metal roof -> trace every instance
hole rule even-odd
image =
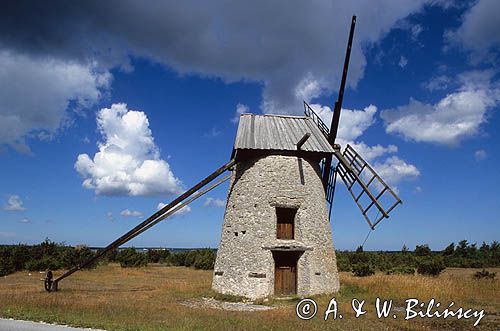
[[[333,153],[333,148],[311,118],[303,116],[267,115],[241,114],[235,142],[234,149],[270,150],[297,151],[296,145],[299,141],[306,133],[310,133],[310,136],[301,148],[301,150],[310,152]]]

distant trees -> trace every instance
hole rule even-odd
[[[39,244],[31,246],[21,244],[19,245],[0,246],[0,277],[19,270],[40,271],[45,271],[48,269],[54,269],[69,268],[81,264],[95,254],[87,247],[83,246],[73,247],[62,244],[58,244],[47,239]],[[88,268],[96,267],[95,265],[85,267]]]
[[[476,243],[470,244],[465,239],[456,244],[452,243],[447,246],[441,251],[432,251],[427,244],[417,245],[413,252],[404,245],[401,251],[391,252],[367,252],[360,246],[354,251],[337,251],[337,264],[339,271],[351,271],[357,275],[369,275],[373,271],[380,271],[389,274],[413,274],[417,272],[426,275],[438,275],[445,267],[482,268],[500,267],[500,244],[496,240],[489,244],[484,242],[478,248]],[[30,246],[21,244],[17,245],[0,245],[0,277],[19,270],[42,271],[49,269],[68,269],[75,266],[80,265],[95,254],[91,249],[85,246],[72,247],[56,243],[47,239],[41,243]],[[163,263],[168,265],[192,267],[198,269],[213,269],[217,252],[212,249],[201,249],[172,253],[168,250],[149,250],[145,252],[140,252],[133,248],[110,251],[104,259],[110,262],[117,262],[124,267],[138,267],[153,263]],[[488,276],[479,273],[477,278],[488,278]],[[94,268],[95,264],[87,267]]]
[[[447,246],[441,251],[432,251],[427,244],[417,245],[412,253],[405,244],[400,252],[369,252],[363,251],[362,247],[358,247],[355,252],[349,251],[337,251],[337,264],[339,271],[351,271],[358,270],[358,265],[370,265],[373,269],[390,274],[414,274],[416,270],[419,274],[430,275],[437,275],[447,267],[478,268],[483,268],[500,267],[500,245],[496,240],[489,244],[484,242],[478,249],[476,244],[470,244],[465,240],[461,240],[456,246],[453,242]]]

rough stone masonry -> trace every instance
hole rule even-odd
[[[297,156],[289,155],[264,154],[240,161],[233,170],[225,213],[221,239],[214,270],[213,289],[220,293],[247,297],[253,299],[273,296],[275,291],[275,252],[292,251],[299,255],[296,266],[296,294],[300,296],[336,292],[340,288],[335,254],[325,200],[325,195],[318,161]],[[277,207],[297,208],[294,223],[294,236],[292,240],[277,239]]]

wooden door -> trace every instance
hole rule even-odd
[[[275,266],[275,295],[285,295],[296,294],[296,287],[297,279],[296,266]]]

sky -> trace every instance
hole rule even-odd
[[[37,243],[46,238],[71,245],[105,246],[229,160],[240,113],[303,115],[302,101],[306,100],[328,124],[337,97],[351,16],[358,15],[337,143],[351,144],[395,190],[404,202],[367,238],[365,250],[394,250],[426,243],[436,250],[463,239],[479,243],[500,240],[500,174],[498,170],[500,139],[500,21],[496,18],[500,5],[496,0],[461,1],[441,0],[413,1],[260,1],[244,2],[212,1],[210,6],[198,1],[109,1],[92,1],[78,2],[54,1],[47,3],[20,1],[5,3],[0,16],[0,244]],[[218,247],[228,186],[224,184],[132,241],[129,246],[196,247]],[[337,186],[331,223],[335,249],[352,250],[362,243],[370,229],[342,183]]]

